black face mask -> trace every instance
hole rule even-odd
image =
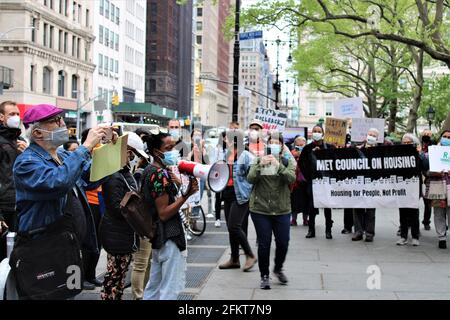
[[[423,136],[422,138],[422,142],[427,143],[431,142],[431,137],[427,136]]]

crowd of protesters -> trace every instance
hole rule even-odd
[[[288,284],[288,279],[283,268],[289,245],[291,228],[301,223],[308,228],[306,238],[316,238],[316,218],[321,208],[315,208],[312,180],[316,151],[321,150],[335,150],[335,146],[324,141],[324,129],[319,125],[313,126],[311,140],[299,135],[287,144],[281,133],[265,131],[260,121],[254,120],[245,131],[239,129],[239,123],[231,122],[227,130],[219,133],[217,144],[206,146],[202,129],[193,129],[186,138],[178,120],[170,120],[167,127],[149,130],[139,129],[134,132],[113,132],[111,140],[107,142],[108,128],[101,126],[84,130],[81,140],[69,139],[68,130],[62,116],[63,110],[51,105],[36,105],[21,115],[15,102],[7,101],[0,105],[0,260],[6,257],[6,232],[17,232],[16,247],[37,244],[39,238],[61,229],[75,236],[80,245],[83,269],[83,289],[101,288],[101,299],[106,300],[121,300],[123,295],[126,275],[131,265],[132,279],[132,291],[134,299],[160,300],[175,299],[184,288],[186,272],[187,236],[179,211],[189,197],[208,188],[204,181],[193,179],[187,193],[180,192],[182,181],[172,169],[182,159],[204,164],[221,161],[229,167],[230,174],[225,189],[215,195],[215,227],[221,227],[221,212],[223,204],[231,251],[230,259],[218,267],[223,270],[241,268],[240,247],[246,256],[243,272],[251,271],[257,263],[261,277],[260,289],[270,289],[270,254],[273,233],[276,245],[273,273],[281,284]],[[433,144],[450,146],[450,131],[444,130],[437,141],[433,141],[431,131],[425,130],[420,140],[409,132],[402,137],[401,144],[413,144],[417,150],[425,191],[422,195],[425,209],[422,222],[425,230],[430,230],[431,216],[433,211],[439,249],[445,249],[447,228],[450,223],[450,206],[447,198],[433,199],[427,196],[431,188],[450,185],[449,172],[429,172],[428,147]],[[156,232],[151,242],[138,236],[121,213],[121,202],[128,191],[140,190],[144,200],[152,205]],[[89,181],[92,154],[103,143],[115,143],[120,135],[128,134],[125,166],[118,171],[96,182]],[[375,208],[345,209],[343,234],[353,233],[351,240],[373,242],[375,235]],[[397,245],[407,245],[410,230],[413,245],[418,247],[420,233],[419,209],[399,208],[399,227]],[[376,147],[379,136],[383,134],[376,129],[369,129],[364,143],[356,146],[349,143],[346,147],[364,149]],[[97,279],[96,270],[102,248],[107,254],[106,273],[102,282]],[[332,239],[332,209],[324,208],[326,239]],[[257,253],[252,249],[247,236],[250,217],[257,235]],[[27,298],[26,290],[18,288],[21,298]],[[22,123],[27,131],[21,132]]]

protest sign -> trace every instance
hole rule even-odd
[[[384,135],[385,119],[371,118],[352,118],[351,135],[351,140],[354,142],[362,142],[366,141],[368,132],[369,129],[374,128],[379,131],[379,135],[377,141],[379,143],[384,143]]]
[[[324,139],[326,143],[332,144],[336,146],[344,147],[346,142],[347,128],[347,121],[345,120],[335,118],[327,117],[325,123],[325,132]]]
[[[348,118],[363,118],[364,116],[363,105],[363,101],[361,97],[356,97],[354,98],[341,99],[334,102],[333,115],[334,117],[339,118],[347,119]]]
[[[420,170],[417,150],[411,145],[399,145],[397,146],[382,146],[367,148],[347,148],[331,150],[320,150],[314,153],[313,189],[314,207],[321,208],[418,208],[419,204]]]
[[[433,172],[450,171],[450,146],[429,146],[428,149],[429,160],[430,166],[430,171]]]
[[[117,142],[115,144],[111,143],[105,144],[98,148],[94,149],[92,159],[91,169],[90,176],[90,181],[97,181],[120,170],[126,165],[127,155],[127,148],[128,136],[127,134],[118,138]]]
[[[284,131],[286,125],[287,119],[287,113],[277,110],[259,107],[257,107],[256,110],[255,119],[260,120],[263,124],[263,128],[269,130]]]

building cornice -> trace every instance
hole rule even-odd
[[[95,40],[94,31],[90,28],[85,27],[80,29],[80,23],[75,23],[67,17],[55,12],[56,13],[49,12],[44,8],[41,7],[38,3],[30,2],[24,2],[20,1],[22,2],[4,3],[0,2],[0,12],[13,11],[27,11],[33,16],[37,18],[43,18],[47,21],[74,33],[92,43]]]
[[[72,67],[87,72],[92,73],[95,71],[96,65],[88,62],[73,58],[69,56],[47,48],[42,47],[28,41],[18,40],[3,40],[0,44],[0,55],[6,53],[10,54],[19,53],[26,54],[32,56],[36,56],[42,59],[45,59],[57,63]]]

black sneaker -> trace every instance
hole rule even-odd
[[[280,283],[280,284],[285,285],[288,283],[288,280],[284,273],[280,270],[281,271],[274,271],[274,274],[278,279]]]
[[[96,285],[87,281],[84,281],[83,284],[83,290],[95,290],[96,286]]]
[[[438,245],[440,249],[446,249],[447,247],[447,245],[446,240],[440,240],[439,243],[439,245]]]
[[[269,275],[264,275],[266,276],[261,277],[260,288],[264,290],[268,290],[271,289],[270,284],[270,280]]]
[[[424,224],[424,229],[427,231],[431,230],[431,228],[429,224]]]
[[[352,231],[345,228],[341,231],[341,234],[348,234],[352,233]]]

